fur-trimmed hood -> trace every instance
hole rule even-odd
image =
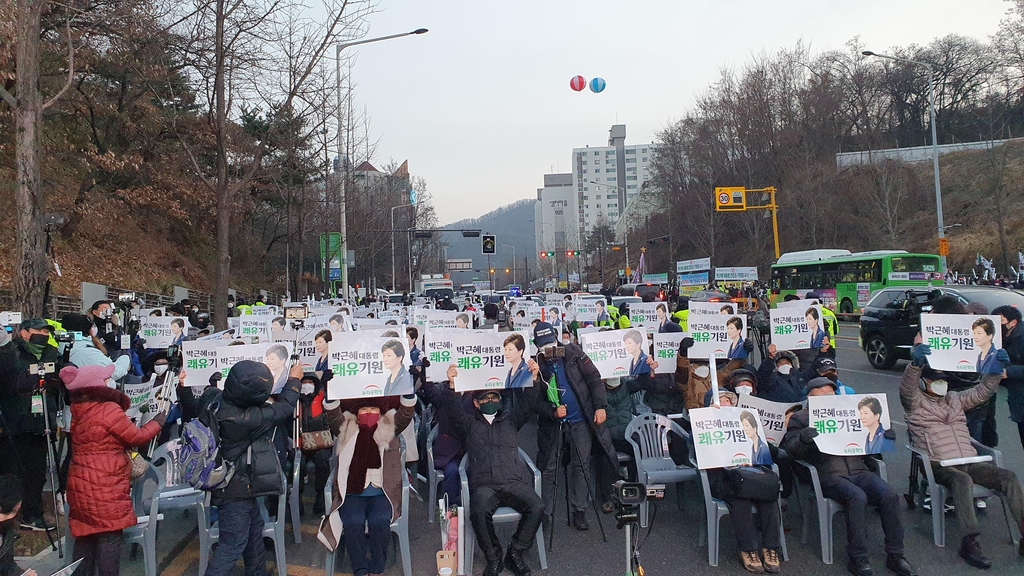
[[[75,404],[97,402],[112,402],[118,405],[124,410],[128,410],[131,406],[131,402],[129,397],[123,393],[115,389],[104,387],[89,387],[70,392],[70,400],[71,404]]]

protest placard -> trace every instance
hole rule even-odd
[[[821,306],[815,304],[809,305],[805,302],[799,306],[786,306],[770,309],[771,335],[771,341],[780,350],[787,350],[820,349],[827,337],[824,327]]]
[[[252,306],[249,310],[249,315],[265,317],[267,316],[271,317],[275,317],[279,315],[278,306],[263,305],[265,306]]]
[[[574,302],[575,312],[575,319],[580,325],[587,324],[592,324],[597,321],[598,311],[598,306],[595,300],[578,300]]]
[[[757,267],[715,267],[715,280],[725,282],[748,281],[754,281],[758,280]]]
[[[690,312],[688,316],[715,315],[735,315],[737,312],[736,304],[732,302],[689,302],[688,307]]]
[[[166,307],[155,307],[153,308],[138,308],[138,317],[159,316],[167,316]]]
[[[132,419],[139,419],[142,415],[140,408],[145,405],[148,410],[156,407],[154,395],[154,386],[156,379],[155,373],[148,381],[136,384],[124,384],[123,391],[130,401],[130,406],[126,411],[126,415]]]
[[[778,446],[786,432],[787,412],[794,408],[794,412],[804,407],[804,403],[782,403],[770,401],[746,394],[739,394],[738,407],[757,409],[764,432],[764,436],[769,443]]]
[[[629,308],[629,318],[631,326],[636,327],[642,327],[651,333],[656,332],[659,326],[668,316],[668,308],[666,303],[662,302],[653,303],[639,303],[631,304]]]
[[[209,385],[209,379],[218,370],[216,350],[227,343],[218,339],[206,341],[185,341],[181,343],[182,360],[182,366],[185,372],[185,385],[189,387],[203,387]]]
[[[213,333],[206,336],[196,338],[196,341],[214,341],[219,342],[223,341],[225,344],[234,339],[235,329],[230,328],[223,331]]]
[[[709,274],[706,270],[705,272],[695,272],[683,274],[677,274],[677,282],[679,286],[706,286],[709,282]]]
[[[236,332],[236,336],[247,343],[269,343],[271,339],[270,335],[272,318],[266,317],[251,317],[241,316],[240,321],[239,328]]]
[[[810,412],[809,424],[817,430],[819,434],[814,440],[821,453],[842,456],[874,454],[896,450],[895,441],[884,437],[885,431],[891,429],[886,394],[876,394],[808,396],[808,408]]]
[[[563,322],[561,305],[555,306],[546,306],[541,309],[541,320],[550,324],[560,330]]]
[[[689,412],[696,456],[699,469],[708,469],[748,465],[772,465],[772,460],[767,443],[763,439],[767,436],[755,409],[725,406],[693,409]]]
[[[328,343],[321,337],[321,343],[317,343],[316,336],[325,328],[308,328],[304,327],[298,331],[282,331],[272,332],[273,341],[291,343],[294,354],[299,356],[299,362],[305,372],[312,372],[321,358],[326,360],[329,354]]]
[[[337,333],[330,343],[329,365],[335,376],[327,383],[328,399],[358,398],[412,394],[413,382],[404,362],[409,357],[406,338],[381,338],[356,332]]]
[[[512,336],[507,333],[499,333],[488,330],[482,331],[453,330],[447,332],[451,349],[451,363],[456,365],[458,375],[455,379],[455,390],[459,392],[483,389],[505,389],[507,381],[518,386],[509,387],[522,387],[523,383],[510,381],[509,376],[510,365],[505,360],[515,361],[515,368],[525,362],[526,342],[522,342],[524,350],[520,351],[513,343],[511,353],[506,354],[504,341]],[[532,375],[527,381],[532,382]]]
[[[931,347],[931,353],[928,357],[928,365],[935,370],[957,372],[984,372],[1001,368],[995,357],[996,352],[1002,347],[1002,337],[999,316],[955,314],[920,314],[920,326],[923,343]]]
[[[676,270],[677,274],[681,274],[702,271],[711,269],[711,261],[710,256],[706,258],[702,258],[682,261],[676,261]],[[703,284],[707,284],[706,280]]]
[[[183,317],[161,316],[146,316],[140,318],[140,327],[139,336],[146,341],[145,348],[166,348],[170,345],[180,344],[190,327],[187,318]]]
[[[620,331],[591,332],[580,336],[580,346],[597,367],[602,378],[612,378],[628,376],[630,372],[630,363],[632,359],[627,352],[623,334],[632,332],[643,337],[638,330],[629,330],[624,332]]]
[[[689,334],[684,332],[676,332],[672,333],[655,333],[653,336],[653,346],[654,358],[658,365],[655,374],[669,374],[674,373],[676,366],[676,358],[681,340],[689,336]]]
[[[287,381],[290,364],[289,359],[292,347],[292,342],[280,342],[274,343],[266,342],[264,343],[217,347],[216,352],[217,367],[226,379],[233,365],[243,360],[249,360],[265,364],[270,369],[273,382],[272,393],[277,393],[283,388]],[[223,387],[223,383],[218,385]]]
[[[744,339],[746,332],[745,317],[741,315],[734,316],[719,314],[713,314],[695,315],[691,314],[688,323],[690,337],[695,341],[688,351],[688,358],[703,359],[713,354],[716,359],[741,359],[746,357],[746,353],[743,349]]]

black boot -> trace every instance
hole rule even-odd
[[[505,558],[505,562],[510,571],[511,571],[518,576],[525,576],[531,574],[531,570],[522,557],[522,551],[518,550],[514,546],[510,545]]]
[[[886,566],[889,570],[901,576],[918,576],[916,571],[911,564],[907,561],[903,555],[890,554],[887,555]]]
[[[961,544],[959,555],[972,567],[983,569],[988,569],[992,566],[990,560],[983,555],[981,548],[978,534],[972,534],[964,537]]]
[[[855,576],[873,576],[873,571],[866,556],[857,556],[849,560],[848,567],[848,571]]]
[[[488,560],[485,568],[483,572],[483,576],[498,576],[503,571],[504,567],[502,559],[502,553],[499,546],[494,560]]]

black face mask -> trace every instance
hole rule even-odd
[[[1011,331],[1011,329],[1007,326],[1009,325],[1003,324],[1005,325],[1001,325],[1001,331],[1003,339],[1006,339]]]
[[[18,524],[18,517],[17,515],[11,518],[0,522],[0,535],[4,535]]]
[[[45,334],[32,334],[29,338],[29,343],[40,346],[48,344],[49,340],[49,335]]]

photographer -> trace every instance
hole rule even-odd
[[[69,362],[81,368],[89,365],[104,367],[113,364],[115,368],[111,379],[117,381],[127,375],[131,367],[131,357],[127,354],[122,354],[116,360],[111,360],[107,355],[103,342],[99,338],[96,326],[87,315],[70,313],[62,318],[61,323],[65,330],[76,335],[76,340],[71,349],[69,356]]]
[[[57,374],[63,364],[58,349],[48,343],[51,336],[51,326],[42,318],[26,319],[19,327],[17,337],[0,347],[0,409],[7,421],[24,493],[22,509],[22,528],[40,531],[48,530],[43,518],[42,492],[46,480],[47,462],[47,449],[43,409],[47,411],[51,430],[55,429],[57,408],[56,396],[63,393],[63,386]],[[47,393],[45,407],[39,394],[39,374],[29,372],[30,365],[42,365],[54,363],[54,371],[44,376]]]
[[[608,430],[605,426],[607,401],[605,386],[596,366],[577,344],[559,344],[558,335],[550,323],[538,322],[534,328],[534,341],[538,349],[538,363],[543,380],[548,383],[547,402],[539,401],[538,446],[537,463],[543,474],[543,493],[546,514],[552,515],[554,508],[554,486],[558,463],[557,453],[563,441],[562,433],[567,434],[570,456],[570,475],[568,488],[573,524],[578,530],[587,530],[589,526],[586,516],[589,487],[595,488],[589,473],[591,451],[595,443],[599,446],[598,470],[605,467],[615,470],[618,466],[616,454]],[[596,486],[598,500],[605,500],[611,485]],[[599,476],[610,479],[611,473],[606,469]]]
[[[97,338],[103,341],[108,349],[114,349],[119,348],[117,340],[120,335],[120,328],[118,324],[119,320],[114,311],[112,303],[108,301],[102,300],[93,303],[87,315],[89,319],[97,328]]]

